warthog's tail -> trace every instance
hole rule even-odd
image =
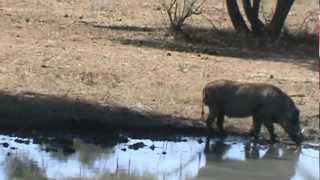
[[[201,120],[204,121],[205,120],[204,117],[204,110],[205,96],[205,92],[204,88],[202,92],[201,107]]]

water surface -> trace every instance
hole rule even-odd
[[[25,138],[2,134],[0,138],[0,179],[11,179],[15,178],[32,179],[68,179],[72,178],[81,179],[159,179],[163,180],[188,179],[235,179],[239,180],[263,179],[319,180],[319,149],[314,149],[304,145],[300,150],[280,144],[272,145],[255,145],[247,139],[240,137],[229,136],[225,138],[213,138],[171,135],[167,136],[134,136],[122,134],[113,134],[94,137],[65,135],[61,136],[43,136]]]

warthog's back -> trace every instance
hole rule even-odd
[[[283,109],[288,100],[288,96],[284,93],[278,88],[272,85],[260,83],[242,83],[233,81],[225,80],[218,80],[207,84],[204,90],[204,102],[206,105],[215,107],[219,109],[223,110],[226,115],[232,117],[243,117],[250,116],[258,109],[262,106],[269,107],[265,111],[266,114]]]

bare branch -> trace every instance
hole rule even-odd
[[[177,17],[178,11],[178,4],[180,3],[176,3],[175,6],[174,17],[175,23],[177,20],[177,19],[178,15]]]
[[[193,15],[196,15],[201,14],[200,8],[201,8],[206,1],[206,0],[196,0],[168,0],[170,1],[167,6],[166,2],[164,6],[164,7],[168,15],[169,20],[171,25],[171,28],[175,31],[180,31],[182,26],[187,18]]]

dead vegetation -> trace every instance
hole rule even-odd
[[[312,38],[312,42],[294,38],[283,39],[275,43],[267,42],[263,39],[256,39],[235,34],[230,28],[230,23],[228,19],[222,19],[218,22],[213,23],[223,24],[224,29],[214,30],[212,24],[205,17],[217,17],[221,15],[211,11],[212,7],[216,7],[222,1],[207,1],[203,6],[201,16],[191,16],[183,30],[189,35],[178,38],[173,37],[166,31],[167,27],[163,25],[164,18],[161,4],[153,1],[105,1],[101,4],[94,4],[90,1],[62,1],[54,0],[49,2],[37,0],[28,0],[24,1],[5,1],[0,8],[0,89],[10,95],[23,94],[27,92],[65,99],[80,100],[86,102],[93,102],[102,107],[116,105],[126,109],[147,112],[155,112],[172,117],[185,117],[181,120],[193,120],[197,123],[200,116],[201,89],[207,82],[217,79],[230,79],[244,81],[272,83],[290,94],[304,94],[304,97],[294,97],[302,113],[302,120],[311,131],[319,132],[319,128],[314,126],[320,119],[308,117],[319,112],[319,95],[317,65],[317,47],[312,43],[317,41]],[[313,6],[298,3],[289,16],[287,26],[289,27],[297,22],[302,22],[300,8],[309,9]],[[244,129],[250,128],[251,120],[236,121],[229,119],[226,126],[240,127]],[[70,114],[79,112],[70,110],[79,106],[71,105],[52,110],[62,112],[54,114],[56,119],[65,113]],[[83,111],[80,115],[94,117],[94,109],[77,108]],[[12,111],[1,110],[1,113],[12,112],[9,117],[16,117],[17,112],[13,107]],[[45,110],[41,108],[41,113],[31,113],[27,115],[47,115]],[[50,103],[46,101],[40,101],[44,104],[36,107],[50,107]],[[13,96],[12,107],[20,96]],[[132,119],[132,125],[137,120]],[[0,104],[5,105],[4,100]]]
[[[197,15],[201,14],[201,8],[207,0],[201,0],[203,1],[197,0],[169,0],[168,2],[164,1],[162,5],[167,13],[170,24],[171,29],[176,33],[181,31],[182,27],[185,23],[186,19],[192,16],[193,15]]]

